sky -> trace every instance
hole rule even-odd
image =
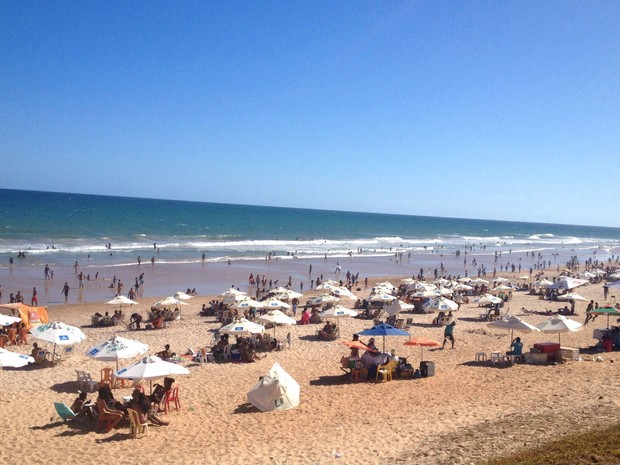
[[[0,2],[0,158],[3,174],[0,187],[8,188],[257,205],[620,227],[620,209],[616,208],[620,145],[620,1],[270,1],[5,1]]]

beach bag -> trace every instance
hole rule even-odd
[[[422,376],[420,369],[416,369],[414,372],[413,377],[413,379],[420,379]]]

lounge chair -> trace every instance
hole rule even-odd
[[[62,402],[54,402],[54,406],[58,414],[63,421],[66,421],[76,419],[79,417],[64,403]]]

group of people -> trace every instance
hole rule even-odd
[[[128,417],[128,408],[138,412],[140,423],[149,423],[160,426],[166,426],[170,423],[161,419],[158,414],[162,409],[162,404],[168,391],[172,390],[175,379],[166,376],[163,384],[155,384],[153,391],[150,395],[146,395],[140,386],[136,386],[132,393],[131,398],[126,404],[115,399],[109,385],[105,384],[99,388],[96,404],[87,399],[87,392],[80,392],[70,408],[77,418],[87,417],[90,421],[100,415],[105,415],[111,424],[111,428],[115,427],[124,419]]]
[[[91,317],[91,324],[94,326],[113,326],[118,324],[124,320],[124,315],[121,309],[114,311],[112,317],[107,310],[103,315],[97,312]]]

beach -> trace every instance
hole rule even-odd
[[[470,464],[518,449],[532,447],[566,434],[606,423],[619,415],[620,380],[616,366],[620,359],[617,352],[601,353],[602,361],[595,361],[597,354],[582,354],[581,360],[549,365],[475,363],[476,352],[509,351],[510,332],[489,327],[480,318],[481,310],[476,303],[464,304],[456,314],[455,349],[424,349],[424,359],[435,362],[436,376],[419,379],[398,379],[383,383],[353,382],[340,370],[340,358],[349,354],[341,340],[350,340],[353,334],[371,326],[372,320],[340,319],[340,340],[319,342],[314,335],[321,325],[301,325],[277,328],[276,337],[282,340],[291,332],[292,347],[266,353],[266,357],[254,363],[186,363],[192,374],[177,377],[181,409],[164,415],[171,425],[163,427],[149,426],[149,437],[130,439],[128,424],[107,433],[96,432],[94,422],[62,423],[54,412],[53,401],[71,404],[77,395],[76,370],[84,370],[98,381],[102,367],[113,366],[86,357],[85,350],[114,335],[134,338],[149,345],[151,355],[167,344],[177,353],[212,345],[214,332],[222,325],[213,318],[197,316],[201,306],[218,296],[199,292],[182,311],[182,317],[163,330],[128,331],[123,327],[90,327],[90,315],[110,309],[102,304],[115,293],[104,286],[79,303],[71,293],[68,305],[60,302],[60,292],[48,300],[50,321],[61,321],[81,327],[88,338],[77,346],[74,354],[52,367],[1,370],[0,414],[5,420],[0,429],[5,445],[0,454],[5,463],[17,463],[19,455],[27,454],[29,462],[95,463],[108,456],[124,464],[138,457],[151,463],[228,464],[259,463],[271,464],[380,463]],[[301,403],[296,409],[262,413],[247,404],[246,393],[277,361],[301,386]],[[548,317],[523,310],[535,311],[554,310],[566,304],[545,301],[518,291],[502,310],[537,325]],[[414,321],[408,333],[442,342],[443,328],[431,324],[436,314],[401,314]],[[562,346],[584,348],[593,345],[592,330],[606,325],[602,316],[579,332],[562,334]],[[216,281],[247,287],[247,270],[237,263],[220,263]],[[385,346],[417,367],[421,358],[419,348],[402,345],[407,338],[387,337]],[[396,286],[409,274],[388,274],[370,278],[367,290],[363,280],[353,290],[359,298],[367,297],[374,283],[388,279]],[[175,287],[192,273],[161,267],[166,276],[150,278],[146,284],[168,280]],[[282,260],[272,264],[283,269],[268,275],[301,274],[308,264]],[[579,286],[578,291],[584,298],[603,302],[602,284]],[[521,334],[525,350],[536,342],[557,341],[557,335]],[[138,297],[142,314],[158,298],[169,294]],[[584,321],[586,302],[577,302],[575,320]],[[115,398],[132,393],[130,388],[114,390]],[[29,354],[31,345],[10,348]],[[321,292],[305,290],[302,301]],[[503,273],[515,283],[519,273]],[[346,299],[342,302],[351,307],[355,301]],[[375,262],[377,275],[384,270]],[[313,275],[322,271],[317,263]],[[121,368],[133,361],[120,361]],[[94,402],[97,393],[88,395]]]

